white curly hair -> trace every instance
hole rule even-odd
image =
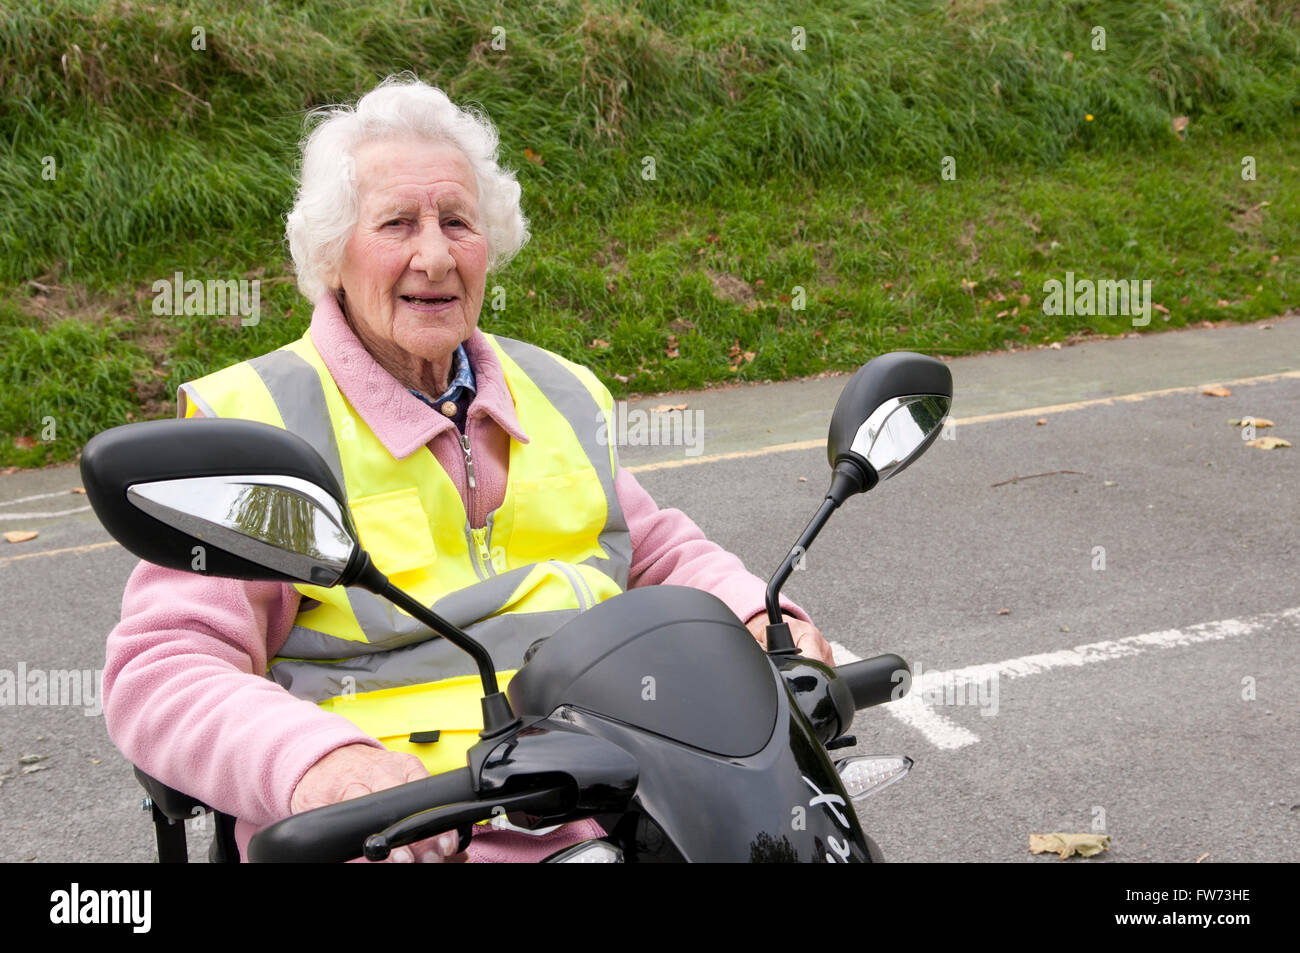
[[[313,302],[332,288],[327,277],[338,271],[346,243],[360,215],[354,154],[366,142],[410,136],[458,148],[472,167],[479,193],[479,212],[488,243],[487,272],[494,272],[505,266],[529,239],[529,223],[520,206],[521,189],[514,172],[498,165],[499,133],[481,107],[457,108],[442,90],[420,82],[412,73],[389,76],[353,106],[326,106],[312,111],[307,123],[317,123],[301,143],[302,155],[300,182],[293,207],[287,217],[286,233],[300,291]]]

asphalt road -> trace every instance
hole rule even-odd
[[[1057,861],[1027,852],[1030,833],[1101,831],[1113,838],[1110,852],[1087,862],[1293,860],[1300,845],[1300,581],[1296,529],[1300,512],[1300,317],[1271,322],[954,360],[954,425],[916,465],[838,512],[786,588],[845,654],[898,652],[929,677],[909,699],[859,714],[856,753],[908,753],[917,763],[909,777],[858,805],[863,824],[893,861]],[[690,446],[623,446],[621,457],[661,505],[680,508],[761,576],[776,566],[824,495],[828,472],[821,440],[843,377],[650,398],[628,405],[631,411],[684,402],[702,425]],[[17,513],[56,513],[85,505],[75,467],[0,477],[0,530],[36,529],[36,541],[0,546],[0,680],[6,670],[98,670],[134,558],[111,541],[89,512],[7,519]],[[92,700],[82,707],[0,704],[0,861],[149,861],[152,831],[129,767],[111,745]],[[1228,419],[1266,417],[1295,448],[1250,449]],[[1229,398],[1201,395],[1210,382],[1229,384]]]

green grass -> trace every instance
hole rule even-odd
[[[358,96],[384,75],[409,67],[460,102],[481,102],[501,129],[504,161],[518,170],[535,238],[509,268],[488,280],[506,290],[506,308],[482,314],[484,328],[525,338],[592,366],[619,395],[848,369],[882,350],[902,348],[953,354],[1133,330],[1128,317],[1048,317],[1041,309],[1047,278],[1148,278],[1167,313],[1153,312],[1150,330],[1209,320],[1258,320],[1300,304],[1297,241],[1300,230],[1300,16],[1290,4],[1240,2],[823,2],[787,14],[788,4],[659,0],[630,9],[623,3],[331,3],[309,0],[259,4],[216,2],[183,15],[169,4],[9,3],[0,31],[0,467],[71,459],[93,433],[126,420],[171,414],[176,384],[280,345],[302,333],[311,310],[292,287],[282,236],[305,109]],[[262,321],[254,328],[231,318],[153,316],[150,285],[178,270],[194,278],[262,277]],[[1258,180],[1241,180],[1242,156],[1255,156]],[[1184,142],[1170,131],[1173,116],[1189,117]],[[1106,50],[1090,48],[1094,26],[1106,27]],[[955,158],[956,179],[940,179],[942,157]],[[195,24],[205,29],[206,51],[190,48]],[[492,27],[503,27],[506,49],[491,49]],[[642,156],[654,156],[656,178],[642,178]],[[806,30],[806,49],[791,48],[794,26]],[[54,156],[54,179],[42,178],[44,156]]]

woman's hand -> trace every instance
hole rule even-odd
[[[831,647],[814,624],[783,614],[783,620],[789,625],[794,643],[803,655],[819,660],[829,666],[834,666],[834,662]],[[767,613],[763,612],[751,619],[746,626],[760,644],[766,649],[766,636],[765,631],[768,621]]]
[[[422,763],[415,755],[394,752],[361,744],[352,744],[333,750],[310,768],[298,783],[292,795],[290,809],[295,814],[365,795],[430,776]],[[388,858],[389,862],[408,863],[418,859],[422,862],[462,862],[468,859],[466,854],[456,852],[460,836],[453,830],[413,844],[394,849]]]

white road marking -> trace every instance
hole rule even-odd
[[[31,501],[50,498],[60,496],[68,496],[75,491],[68,490],[54,492],[37,494],[11,500],[0,501],[0,506],[8,506]]]
[[[26,512],[20,513],[0,514],[0,520],[38,519],[60,517],[86,511],[91,509],[90,504],[76,508],[67,510],[50,512]]]
[[[0,514],[0,520],[40,519],[60,517],[86,511],[91,509],[90,504],[76,508],[52,512],[29,512]],[[0,507],[9,506],[32,501],[57,497],[66,497],[75,491],[69,490],[37,494],[11,500],[0,501]]]
[[[937,713],[924,697],[941,697],[945,692],[968,701],[975,696],[974,686],[988,684],[995,679],[1015,679],[1065,667],[1075,667],[1139,655],[1151,650],[1183,647],[1203,642],[1250,635],[1266,630],[1278,623],[1300,626],[1300,607],[1247,617],[1202,623],[1179,629],[1162,630],[1114,640],[1083,644],[1071,649],[1029,655],[998,662],[981,664],[945,671],[922,671],[913,680],[910,693],[900,700],[883,706],[891,715],[921,732],[927,740],[940,749],[953,750],[978,742],[978,736]],[[858,660],[857,656],[837,643],[831,642],[836,665]]]

